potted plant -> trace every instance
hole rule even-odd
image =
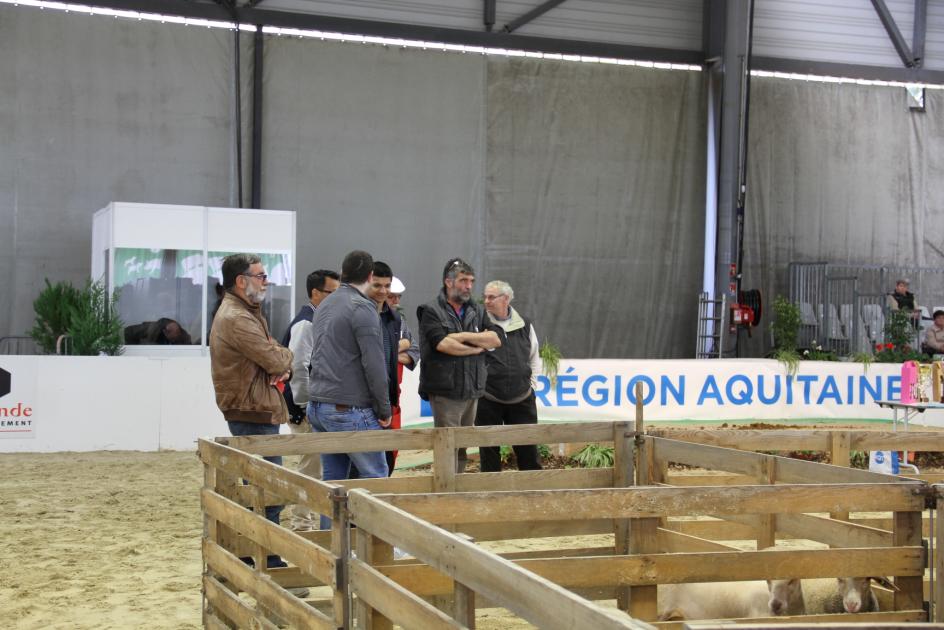
[[[57,353],[57,345],[61,337],[68,339],[65,350],[59,349],[63,354],[94,356],[99,355],[117,355],[123,353],[123,324],[117,314],[118,290],[109,296],[103,282],[88,281],[83,289],[77,289],[70,284],[62,281],[53,286],[46,278],[46,286],[34,302],[36,320],[30,334],[45,352],[51,354]]]

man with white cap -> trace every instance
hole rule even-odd
[[[398,357],[399,364],[413,370],[419,359],[419,347],[405,318],[402,317],[402,310],[400,306],[401,297],[406,288],[402,281],[398,277],[393,276],[387,299],[387,303],[390,309],[401,313],[401,322],[400,345]],[[398,371],[398,383],[402,382],[402,367]]]

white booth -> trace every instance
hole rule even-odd
[[[228,254],[244,252],[259,254],[269,277],[269,287],[263,310],[274,336],[280,336],[294,315],[295,211],[286,211],[114,202],[94,214],[92,244],[92,278],[106,283],[109,292],[119,288],[118,312],[126,327],[126,355],[181,356],[206,354],[207,334],[218,302],[222,295],[221,260]],[[183,333],[170,340],[159,334],[163,326],[153,326],[154,322],[176,321]]]

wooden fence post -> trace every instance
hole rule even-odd
[[[432,468],[433,478],[433,492],[438,493],[456,492],[457,464],[457,453],[454,428],[436,428],[433,434],[433,464]],[[449,531],[455,531],[455,524],[441,524],[443,528]]]
[[[933,568],[935,577],[934,588],[932,594],[934,617],[936,623],[944,623],[944,583],[942,579],[944,575],[944,525],[940,519],[944,519],[944,486],[934,484],[933,488],[936,505],[933,513],[934,519],[934,530],[929,534],[934,543],[934,563]]]
[[[475,593],[473,590],[458,582],[453,581],[454,589],[453,595],[454,601],[454,611],[453,618],[458,622],[471,630],[475,629],[476,618]],[[457,533],[458,536],[470,542],[474,542],[474,538],[462,533]]]
[[[898,546],[922,546],[922,511],[914,512],[893,512],[893,545]],[[921,610],[923,603],[923,576],[896,576],[893,581],[898,588],[894,595],[895,610]]]
[[[851,437],[849,431],[835,431],[830,434],[830,450],[831,464],[839,466],[850,467],[851,463],[850,453],[851,443]],[[831,512],[830,517],[834,519],[849,521],[849,512]]]
[[[613,483],[614,487],[628,487],[635,484],[635,435],[629,432],[630,424],[617,422],[614,426],[614,478]],[[615,544],[614,555],[627,555],[629,551],[629,519],[616,519],[614,523]],[[619,587],[617,591],[617,603],[620,610],[629,611],[630,594],[629,587]]]
[[[433,434],[433,491],[437,493],[456,492],[457,461],[457,454],[454,428],[437,428]]]
[[[203,534],[206,539],[219,543],[218,534],[218,523],[216,519],[211,517],[204,509],[203,513],[204,529]],[[216,487],[216,469],[209,464],[204,463],[204,487],[215,491]],[[201,588],[202,608],[204,615],[204,623],[206,623],[207,617],[218,617],[217,613],[207,600],[206,595],[206,588]],[[203,572],[204,576],[212,575],[204,558],[204,565]]]
[[[217,469],[214,474],[215,480],[215,484],[214,491],[219,494],[231,500],[238,501],[236,489],[238,481],[236,477]],[[237,542],[239,539],[235,531],[224,523],[217,522],[214,542],[218,543],[222,547],[232,552],[237,552]],[[236,588],[231,586],[227,583],[229,588]]]
[[[351,597],[349,589],[349,562],[351,547],[351,534],[349,518],[347,507],[347,494],[344,488],[334,488],[331,495],[332,507],[331,552],[336,558],[335,581],[333,597],[333,606],[335,623],[338,628],[353,628],[353,621],[351,617]]]
[[[757,540],[756,542],[758,550],[776,546],[776,515],[768,513],[760,516],[760,522]],[[769,485],[774,485],[776,481],[776,459],[772,456],[767,456],[765,460],[765,477],[764,481]]]
[[[637,451],[638,460],[636,464],[636,485],[648,485],[652,484],[653,452],[651,438],[644,437],[643,388],[641,382],[637,382],[635,388],[636,410],[635,427],[640,439]],[[658,530],[660,518],[639,518],[630,520],[628,530],[629,553],[638,554],[658,552]],[[632,617],[643,620],[655,620],[657,616],[657,585],[629,587],[628,592],[628,612]]]
[[[263,488],[251,484],[248,488],[250,495],[253,512],[264,518],[266,517],[265,504],[265,496]],[[268,573],[267,559],[268,551],[263,547],[261,543],[253,542],[252,547],[253,550],[252,555],[255,565],[256,570],[262,573]]]
[[[359,528],[356,535],[357,559],[370,565],[379,564],[389,564],[392,560],[392,547],[386,543],[370,534],[364,528]],[[369,606],[363,599],[359,597],[357,605],[358,627],[364,630],[392,630],[392,622]]]

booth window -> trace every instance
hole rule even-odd
[[[120,291],[118,305],[119,314],[125,324],[125,344],[130,345],[191,345],[200,343],[202,292],[207,279],[204,269],[203,252],[198,250],[151,249],[144,248],[115,248],[114,285]]]
[[[294,314],[291,312],[292,286],[293,271],[291,265],[291,256],[286,253],[258,253],[268,276],[268,286],[266,298],[262,305],[262,312],[269,325],[271,335],[276,339],[281,339]],[[207,255],[208,266],[207,299],[207,334],[212,326],[212,321],[222,297],[222,259],[234,252],[226,252],[210,251]]]

